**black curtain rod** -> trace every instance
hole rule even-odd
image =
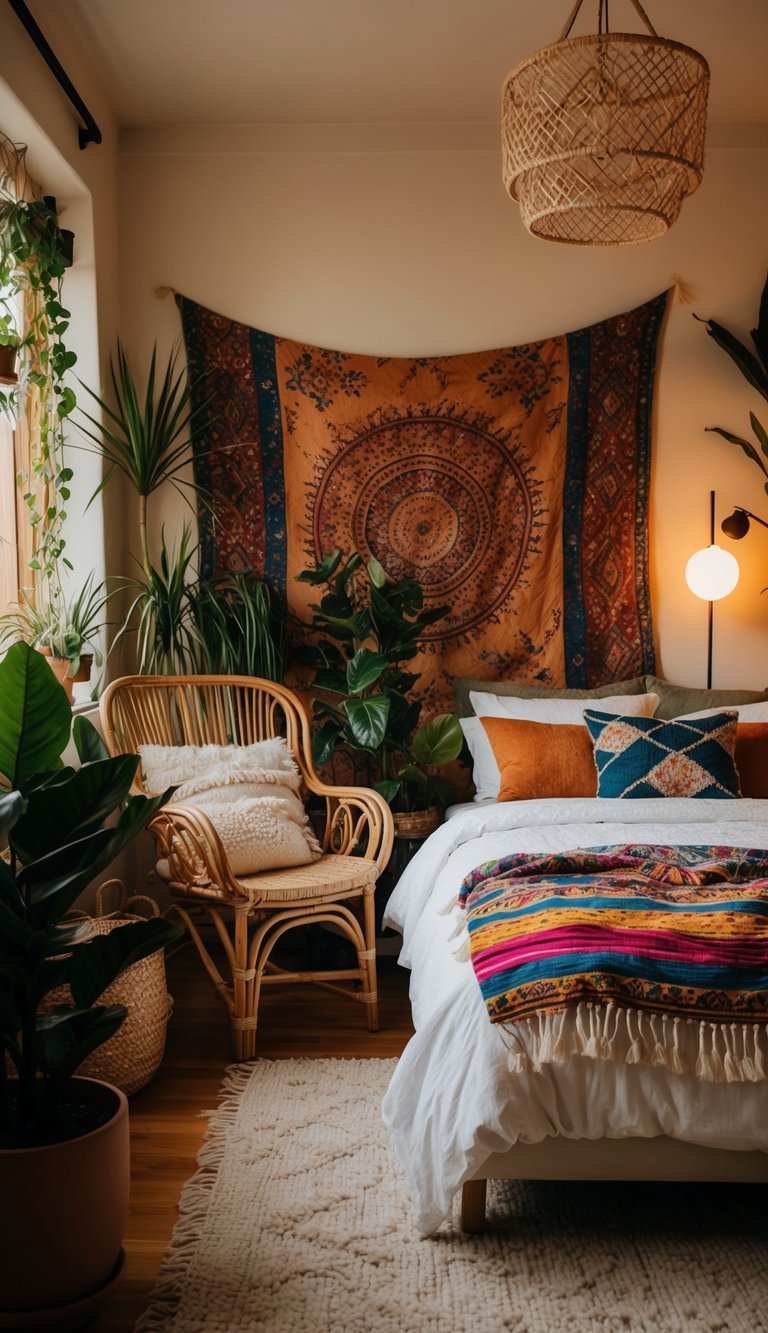
[[[78,139],[80,150],[85,149],[89,143],[102,143],[102,133],[92,114],[80,96],[23,0],[7,0],[18,17],[51,71],[82,120],[85,124],[78,127]]]

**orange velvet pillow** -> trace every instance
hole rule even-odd
[[[482,722],[499,768],[500,780],[499,801],[561,797],[595,797],[597,789],[597,778],[592,739],[586,726],[579,724],[552,724],[487,717],[481,717]]]
[[[739,722],[737,726],[734,760],[739,776],[742,797],[768,799],[768,723],[743,723]]]

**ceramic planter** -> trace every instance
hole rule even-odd
[[[73,689],[74,683],[90,680],[93,657],[92,654],[82,654],[80,660],[80,668],[74,676],[70,675],[71,659],[53,656],[49,647],[40,645],[37,650],[46,657],[52,670],[64,688],[70,701],[73,701],[74,693]]]
[[[4,344],[0,346],[0,384],[16,384],[18,380],[16,371],[17,347]]]
[[[0,1147],[0,1328],[37,1328],[61,1332],[82,1327],[91,1318],[118,1277],[123,1263],[122,1239],[128,1210],[130,1171],[128,1106],[125,1094],[108,1084],[78,1077],[72,1081],[77,1091],[107,1108],[110,1118],[100,1127],[77,1138],[50,1145],[19,1149]]]

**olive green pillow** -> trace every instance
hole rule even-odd
[[[692,713],[714,708],[723,708],[768,700],[768,691],[714,689],[709,689],[677,685],[648,674],[644,679],[644,689],[659,694],[659,702],[654,716],[658,719],[669,720]]]
[[[563,699],[594,699],[614,695],[647,693],[646,678],[642,676],[593,688],[557,688],[546,685],[537,685],[512,681],[496,681],[454,677],[453,686],[458,717],[472,717],[473,711],[469,697],[471,690],[518,698]]]

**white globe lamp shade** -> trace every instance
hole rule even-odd
[[[685,576],[689,588],[697,597],[707,601],[717,601],[730,594],[738,583],[740,572],[738,562],[733,555],[715,543],[694,553],[687,562]]]

